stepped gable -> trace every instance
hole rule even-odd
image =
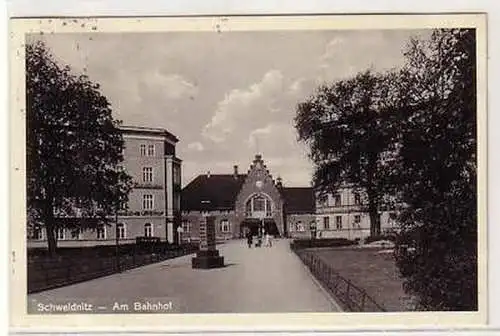
[[[247,174],[208,174],[200,175],[183,188],[181,195],[181,209],[184,211],[198,211],[227,210],[234,209],[237,196],[246,178]]]
[[[315,197],[313,188],[309,187],[281,187],[280,191],[284,200],[285,207],[287,213],[292,214],[311,214],[315,212]]]

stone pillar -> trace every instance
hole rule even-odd
[[[211,216],[204,216],[200,222],[199,231],[200,241],[199,250],[196,256],[192,258],[192,268],[202,268],[204,269],[211,268],[224,267],[224,257],[219,256],[219,252],[216,248],[215,217]]]

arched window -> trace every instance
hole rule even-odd
[[[256,194],[247,201],[245,205],[246,215],[247,217],[258,218],[268,217],[272,217],[272,202],[266,195],[260,194]]]
[[[144,236],[147,237],[151,237],[153,236],[153,232],[152,225],[151,223],[146,223],[144,226]]]

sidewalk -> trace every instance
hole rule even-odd
[[[146,298],[168,298],[181,307],[180,311],[187,313],[250,313],[323,312],[338,311],[338,307],[316,283],[298,258],[289,248],[289,242],[285,240],[275,240],[273,248],[248,248],[244,239],[228,242],[218,247],[221,254],[225,259],[226,267],[217,269],[205,270],[191,268],[191,255],[177,258],[82,283],[30,295],[28,299],[74,300],[89,298],[111,301],[138,300]]]

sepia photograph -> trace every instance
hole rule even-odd
[[[23,39],[15,51],[24,71],[19,71],[20,105],[17,139],[23,139],[18,156],[24,180],[12,180],[12,192],[22,194],[13,245],[18,257],[16,277],[21,296],[15,299],[29,318],[48,318],[52,315],[83,316],[142,314],[149,316],[203,314],[323,313],[334,318],[347,314],[360,324],[365,312],[392,319],[387,313],[413,313],[427,323],[439,323],[439,313],[466,313],[484,322],[485,258],[484,138],[485,101],[484,96],[484,16],[463,16],[478,25],[462,24],[458,14],[445,25],[428,23],[389,27],[386,17],[373,18],[374,27],[364,24],[335,25],[336,17],[317,17],[328,24],[312,26],[312,18],[206,18],[149,19],[126,19],[118,30],[120,19],[34,19],[16,33]],[[171,29],[181,21],[182,29]]]

